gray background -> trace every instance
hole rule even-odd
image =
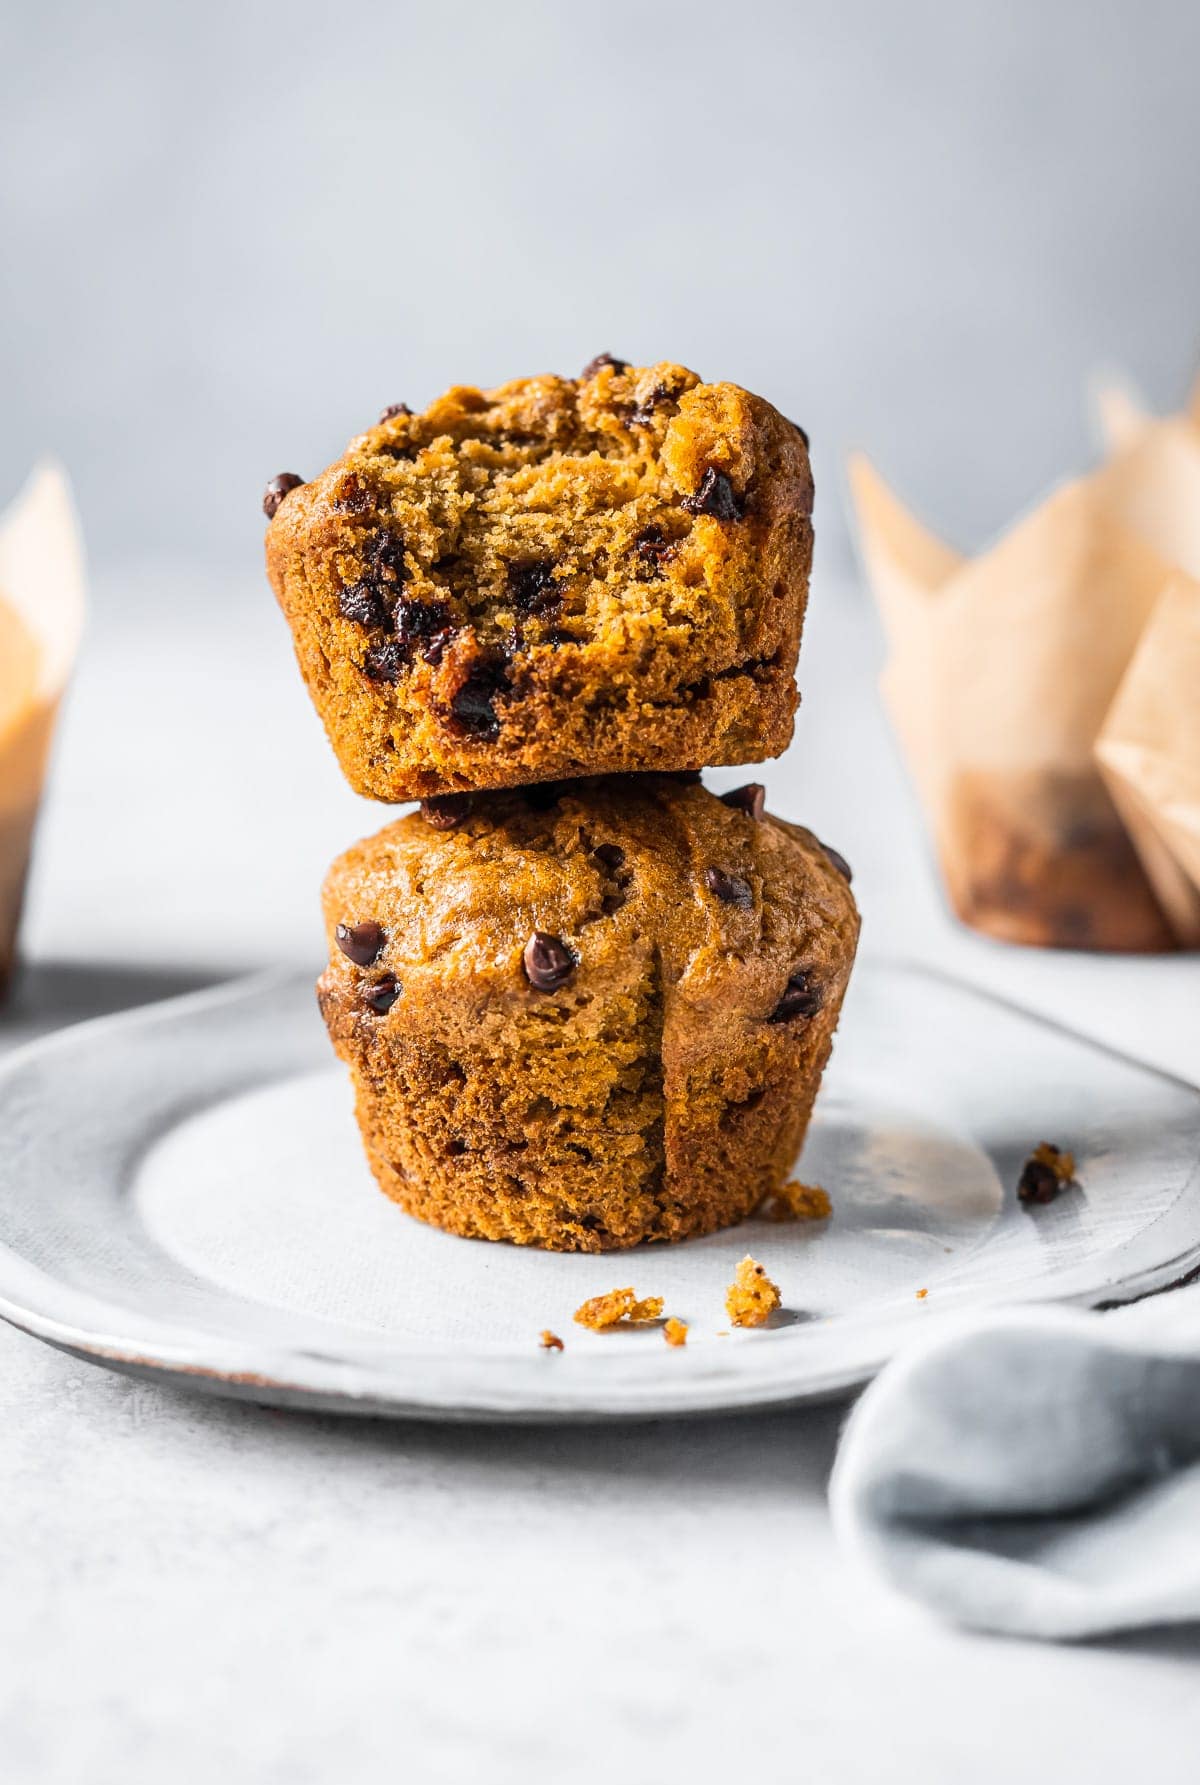
[[[1185,387],[1200,319],[1196,6],[1043,0],[805,5],[392,5],[53,4],[0,0],[0,500],[18,484],[35,449],[57,449],[75,477],[96,570],[93,623],[62,727],[24,935],[29,969],[0,1025],[0,1049],[27,1033],[249,966],[322,960],[316,889],[331,857],[387,816],[349,793],[310,709],[261,571],[261,484],[277,469],[314,470],[389,399],[420,403],[452,381],[576,367],[598,349],[681,359],[764,390],[814,431],[823,562],[806,628],[796,746],[760,771],[772,809],[805,820],[853,861],[867,952],[911,954],[1179,1072],[1195,1054],[1196,964],[1004,949],[949,922],[872,688],[877,646],[866,600],[840,569],[839,457],[859,441],[957,538],[975,541],[1088,451],[1080,383],[1098,361],[1124,362],[1164,406]],[[80,1365],[0,1325],[0,1771],[5,1785],[358,1785],[358,1781],[587,1785],[606,1775],[713,1785],[746,1772],[847,1785],[1190,1783],[1198,1741],[1195,1632],[1053,1648],[964,1636],[883,1600],[834,1550],[823,1494],[841,1412],[554,1434],[325,1421],[206,1401]]]
[[[963,544],[974,544],[1088,452],[1082,381],[1101,362],[1124,364],[1164,406],[1184,390],[1200,325],[1198,9],[1182,0],[990,0],[796,4],[383,4],[19,5],[2,0],[0,32],[0,498],[14,490],[36,449],[58,451],[75,477],[97,568],[148,555],[244,575],[258,569],[261,484],[285,466],[311,475],[389,400],[422,404],[452,381],[493,382],[534,370],[574,371],[599,348],[643,361],[669,356],[763,391],[815,436],[825,552],[844,538],[839,465],[848,444],[865,444],[920,507]]]

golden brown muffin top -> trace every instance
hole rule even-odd
[[[415,812],[348,850],[332,867],[323,892],[334,977],[368,1009],[381,982],[386,1005],[393,980],[410,1008],[449,997],[476,1006],[480,1023],[499,1021],[512,1006],[542,1006],[550,1023],[627,981],[632,960],[656,957],[667,998],[703,1025],[718,1020],[776,1023],[803,1021],[820,1009],[826,986],[843,981],[859,923],[842,862],[803,828],[762,813],[761,790],[753,785],[722,798],[675,776],[644,775],[569,783],[430,803],[430,816]]]
[[[268,567],[278,589],[298,553],[333,579],[347,648],[374,680],[394,681],[419,657],[436,663],[467,637],[472,653],[609,641],[616,656],[667,647],[699,625],[710,627],[714,671],[737,660],[754,638],[730,607],[756,612],[786,568],[755,562],[782,518],[804,528],[813,506],[806,437],[767,403],[731,383],[704,384],[691,370],[668,362],[640,369],[602,355],[577,381],[549,375],[516,380],[489,391],[457,385],[419,414],[397,404],[320,477],[269,496]],[[469,731],[474,719],[469,699],[457,717]],[[715,599],[724,576],[736,584]]]

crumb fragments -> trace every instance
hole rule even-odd
[[[927,1288],[920,1288],[915,1292],[917,1300],[922,1300],[926,1298],[929,1292]]]
[[[1054,1201],[1060,1191],[1074,1184],[1075,1162],[1073,1154],[1047,1142],[1041,1142],[1024,1163],[1017,1187],[1017,1196],[1022,1203],[1043,1205]]]
[[[542,1349],[561,1351],[565,1350],[564,1343],[560,1337],[549,1329],[545,1329],[541,1332],[539,1342]]]
[[[636,1323],[650,1322],[660,1318],[663,1310],[663,1297],[636,1298],[632,1288],[622,1288],[594,1297],[584,1302],[576,1311],[573,1317],[576,1323],[595,1331],[605,1330],[623,1322]]]
[[[670,1317],[665,1323],[663,1330],[665,1339],[668,1345],[674,1347],[681,1347],[686,1344],[689,1327],[687,1323],[675,1317]]]
[[[798,1181],[790,1181],[782,1185],[763,1200],[756,1213],[763,1218],[775,1222],[808,1221],[826,1219],[831,1215],[831,1202],[828,1194],[821,1186],[804,1184]]]
[[[780,1306],[781,1296],[778,1287],[768,1276],[763,1266],[748,1255],[737,1265],[734,1281],[727,1291],[725,1304],[727,1312],[733,1324],[740,1327],[755,1327],[763,1325],[771,1313]]]

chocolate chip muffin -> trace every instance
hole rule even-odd
[[[729,383],[707,384],[677,364],[633,368],[605,354],[575,380],[549,376],[519,380],[489,391],[457,386],[419,415],[396,404],[333,465],[310,483],[286,473],[267,487],[269,576],[292,630],[300,668],[347,777],[358,792],[384,802],[602,773],[751,762],[779,754],[790,740],[796,695],[793,683],[811,560],[812,483],[805,435],[768,403]]]
[[[337,1051],[352,1071],[367,1158],[383,1190],[413,1215],[459,1234],[567,1250],[603,1251],[703,1234],[743,1218],[784,1179],[800,1146],[830,1047],[856,946],[858,921],[844,862],[801,827],[765,815],[759,786],[717,798],[695,780],[648,774],[438,800],[352,848],[333,865],[323,892],[331,960],[318,985],[320,1004]]]

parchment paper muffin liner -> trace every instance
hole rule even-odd
[[[0,518],[0,994],[11,976],[24,886],[59,703],[75,660],[85,612],[85,585],[81,536],[67,482],[59,467],[46,463],[36,468],[20,495]]]
[[[1178,942],[1184,947],[1200,948],[1200,583],[1180,574],[1172,580],[1156,605],[1105,720],[1096,747],[1097,762]]]
[[[1158,601],[1096,743],[1097,762],[1180,945],[1200,948],[1200,382],[1198,378],[1181,414],[1156,419],[1127,380],[1100,386],[1098,400],[1102,436],[1113,458],[1106,475],[1127,520],[1187,574],[1174,577]]]
[[[883,677],[884,697],[926,811],[950,901],[962,921],[1004,940],[1027,944],[1147,952],[1173,946],[1174,936],[1094,757],[1096,739],[1143,629],[1173,573],[1171,563],[1122,517],[1137,510],[1142,462],[1124,474],[1115,461],[1096,475],[1064,485],[977,559],[963,559],[925,530],[900,503],[861,455],[850,467],[863,554],[888,636],[890,659]]]

